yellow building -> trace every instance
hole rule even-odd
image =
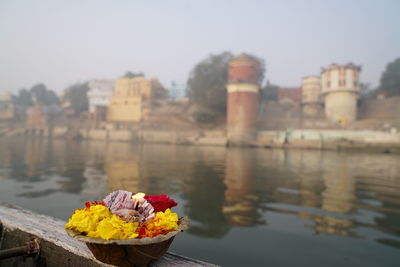
[[[108,113],[107,117],[108,121],[117,122],[127,122],[127,123],[143,121],[144,116],[150,112],[150,100],[155,96],[160,89],[161,85],[156,78],[146,79],[143,77],[136,77],[134,78],[121,78],[116,80],[115,85],[115,89],[108,108]]]
[[[320,96],[321,92],[321,85],[320,78],[317,76],[308,76],[303,78],[302,85],[302,102],[303,110],[304,114],[311,116],[314,116],[319,114],[321,106]]]

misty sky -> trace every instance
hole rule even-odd
[[[64,1],[44,0],[0,0],[0,92],[29,88],[39,82],[43,82],[49,87],[59,92],[71,84],[95,78],[116,78],[124,74],[127,70],[144,72],[147,77],[157,76],[165,86],[169,86],[171,81],[186,82],[189,74],[194,65],[212,53],[219,53],[226,50],[236,53],[249,52],[265,59],[267,67],[266,77],[273,83],[282,86],[300,86],[302,76],[319,74],[320,68],[333,62],[340,63],[352,62],[362,65],[362,81],[377,85],[387,63],[400,56],[400,1],[337,0],[333,1],[292,0],[268,1],[198,0],[145,0],[141,1],[129,0],[68,0]]]

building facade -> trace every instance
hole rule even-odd
[[[285,88],[279,88],[278,91],[278,102],[283,103],[288,102],[295,103],[299,103],[301,102],[302,94],[301,88],[297,87],[289,87]]]
[[[303,113],[306,115],[310,116],[314,116],[318,115],[321,111],[322,104],[321,97],[321,81],[320,77],[316,76],[308,76],[303,78],[302,83],[302,100],[301,98]]]
[[[175,82],[172,82],[170,87],[168,89],[168,93],[169,97],[175,99],[179,99],[186,98],[187,96],[188,88],[186,84],[179,84]]]
[[[259,88],[260,66],[258,62],[250,56],[245,54],[242,54],[232,59],[229,63],[227,91],[228,102],[227,100],[227,135],[229,144],[243,144],[250,143],[255,140],[257,130],[256,125],[257,120],[258,100]]]
[[[357,101],[359,93],[359,79],[361,68],[362,67],[349,63],[345,65],[332,64],[326,68],[322,68],[321,73],[321,83],[322,93],[324,100],[326,117],[330,120],[341,124],[345,126],[357,119]]]
[[[89,106],[89,112],[94,113],[96,109],[96,106],[103,107],[107,107],[113,94],[114,86],[115,81],[112,79],[97,79],[90,81],[88,85],[89,86],[89,90],[87,94],[88,98]]]
[[[146,79],[143,77],[136,77],[134,78],[121,78],[116,80],[115,85],[115,89],[108,107],[108,112],[107,117],[108,121],[115,122],[129,123],[142,121],[146,114],[150,113],[151,109],[150,100],[158,94],[160,94],[160,90],[161,86],[157,79]]]

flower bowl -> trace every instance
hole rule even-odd
[[[150,237],[127,239],[121,239],[107,240],[99,238],[94,238],[86,236],[79,232],[72,230],[66,229],[66,232],[72,237],[80,241],[85,242],[87,246],[91,251],[95,257],[97,259],[102,262],[119,266],[141,266],[149,264],[152,261],[159,259],[166,253],[174,238],[177,234],[188,229],[189,225],[189,221],[186,216],[180,218],[178,222],[178,228],[165,234],[161,234],[151,238]]]

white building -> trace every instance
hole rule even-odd
[[[321,73],[321,80],[322,92],[325,104],[325,113],[328,119],[346,125],[354,121],[357,115],[357,101],[359,93],[359,79],[361,68],[362,67],[351,63],[344,65],[332,64],[326,68],[322,68]]]
[[[114,88],[114,83],[116,82],[112,79],[96,79],[89,82],[89,90],[87,94],[89,103],[89,110],[90,112],[94,112],[96,108],[96,106],[103,106],[107,107],[112,96]]]

